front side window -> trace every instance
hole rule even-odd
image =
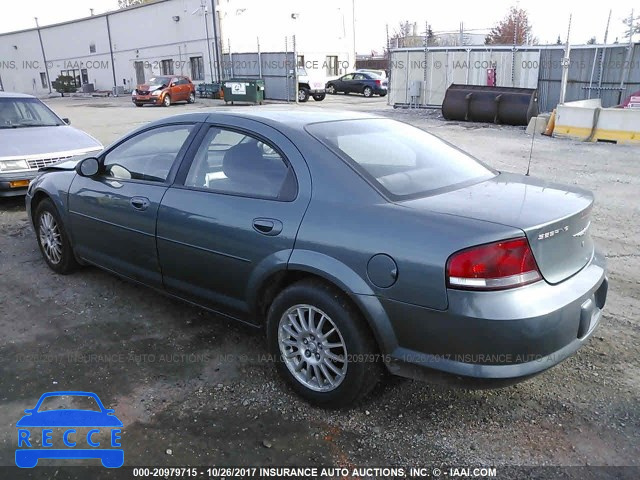
[[[117,146],[106,155],[104,162],[104,173],[106,177],[124,180],[141,180],[157,182],[165,182],[180,150],[192,131],[194,125],[171,125],[152,129],[141,133]]]
[[[0,99],[0,128],[15,128],[63,125],[63,122],[39,100],[35,98],[16,98],[6,97]]]
[[[397,121],[385,119],[366,119],[318,123],[307,126],[307,130],[346,160],[389,197],[397,200],[427,195],[436,190],[474,181],[481,181],[495,176],[495,172],[467,154],[438,138],[422,130]]]
[[[289,177],[288,165],[278,151],[268,144],[254,137],[244,133],[217,127],[211,127],[196,154],[185,182],[185,186],[208,189],[221,193],[275,199],[282,199],[285,184]]]

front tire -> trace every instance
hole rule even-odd
[[[381,378],[382,370],[373,336],[360,314],[345,295],[334,287],[317,280],[303,280],[288,287],[276,297],[269,309],[267,319],[267,336],[269,347],[279,372],[297,393],[313,404],[326,407],[343,407],[358,401],[368,394]]]
[[[35,212],[35,228],[39,246],[42,254],[49,267],[54,271],[61,274],[67,274],[77,268],[78,264],[74,256],[68,235],[56,208],[50,199],[44,199],[38,205]]]
[[[309,90],[306,88],[301,87],[298,91],[298,101],[301,103],[307,102],[309,98],[310,94]]]
[[[135,103],[135,106],[137,107],[141,107],[144,105],[141,103]]]
[[[169,94],[166,94],[163,99],[162,105],[165,107],[169,107],[171,104],[171,98]]]
[[[187,101],[190,105],[191,104],[195,103],[196,99],[195,92],[194,94],[193,92],[189,94],[189,97]]]

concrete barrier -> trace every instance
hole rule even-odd
[[[636,109],[610,108],[602,108],[600,99],[593,99],[565,103],[558,106],[553,137],[562,137],[586,141],[607,141],[617,143],[640,143],[640,110]]]

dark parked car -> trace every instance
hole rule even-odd
[[[148,82],[142,85],[138,85],[132,93],[132,101],[136,106],[140,107],[145,104],[160,105],[167,107],[176,102],[185,101],[188,103],[194,103],[196,98],[195,92],[196,92],[195,86],[188,77],[176,75],[170,76],[159,76],[150,78]]]
[[[593,196],[588,191],[519,175],[498,172],[424,131],[393,120],[346,112],[277,110],[251,113],[198,113],[176,116],[146,125],[106,149],[100,156],[50,167],[30,185],[26,203],[45,260],[54,271],[66,274],[79,264],[92,264],[167,293],[264,329],[279,371],[303,397],[322,405],[343,405],[354,401],[373,389],[385,367],[393,374],[421,378],[429,374],[491,385],[517,382],[563,361],[587,341],[600,319],[608,287],[604,257],[596,251],[589,232]]]
[[[329,94],[343,93],[347,94],[352,93],[357,93],[362,94],[366,97],[370,97],[375,94],[382,97],[387,94],[388,80],[372,73],[357,72],[348,74],[327,83],[326,90]]]

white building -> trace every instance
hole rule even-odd
[[[127,91],[156,74],[181,74],[189,76],[196,82],[218,81],[224,74],[220,54],[247,52],[294,52],[294,44],[299,63],[303,63],[307,68],[329,76],[342,74],[354,67],[355,61],[352,7],[338,0],[327,0],[321,4],[288,0],[269,2],[257,0],[158,0],[154,2],[63,23],[20,31],[0,34],[0,89],[40,95],[49,94],[51,83],[61,74],[73,76],[77,87],[92,83],[95,90],[111,91],[115,85]]]

